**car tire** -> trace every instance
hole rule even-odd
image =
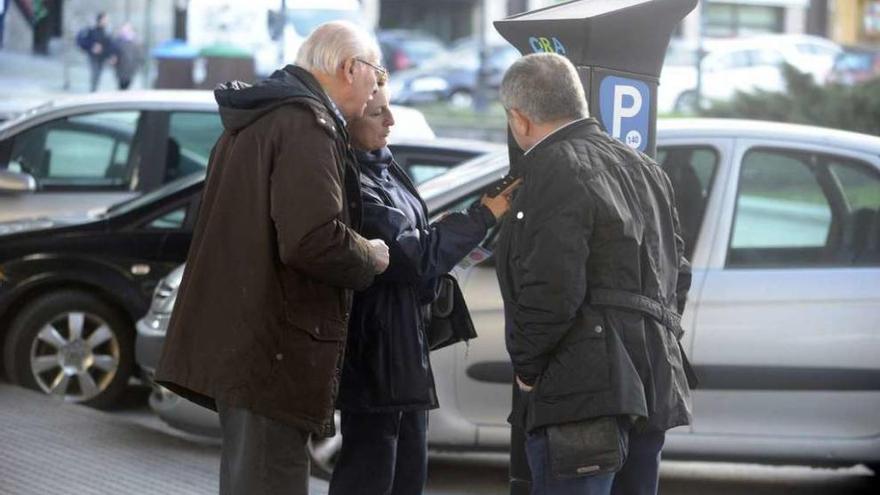
[[[125,316],[97,297],[87,292],[76,290],[64,290],[43,295],[27,304],[11,323],[4,345],[4,364],[7,376],[12,383],[60,397],[67,402],[79,403],[100,409],[112,406],[125,389],[134,369],[134,332],[131,324]]]
[[[333,437],[325,438],[317,438],[313,436],[308,442],[307,447],[311,462],[311,474],[319,478],[326,480],[330,479],[341,450],[342,443],[341,424],[341,419],[339,411],[334,412],[334,420],[336,427],[336,432]]]
[[[453,107],[463,109],[470,108],[473,106],[474,98],[473,94],[469,91],[465,89],[457,89],[450,94],[448,98],[449,104]]]
[[[684,92],[677,97],[674,106],[674,111],[679,114],[691,114],[696,113],[697,109],[696,92],[688,90]]]

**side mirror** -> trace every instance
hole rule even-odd
[[[0,193],[27,193],[36,191],[37,185],[35,178],[31,175],[26,173],[13,172],[5,170],[0,170]]]

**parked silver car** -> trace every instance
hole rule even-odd
[[[880,465],[880,268],[880,138],[826,129],[761,122],[680,119],[660,122],[658,133],[658,160],[673,181],[687,248],[694,267],[693,283],[683,321],[686,331],[683,344],[691,356],[702,386],[694,392],[694,425],[670,431],[664,455],[669,458],[779,462],[831,465],[862,463]],[[491,258],[478,266],[456,270],[480,338],[433,353],[432,358],[441,408],[431,413],[430,446],[446,450],[503,450],[509,447],[509,428],[505,421],[510,405],[512,371],[504,347],[502,303]],[[507,153],[499,152],[469,162],[419,187],[434,215],[465,206],[508,169]],[[216,428],[216,416],[202,414],[194,405],[162,391],[152,404],[162,418],[187,430]],[[179,274],[160,289],[152,312],[139,322],[139,352],[145,336],[162,339]],[[339,439],[331,439],[313,449],[319,467],[330,468]],[[491,249],[492,234],[484,244]]]

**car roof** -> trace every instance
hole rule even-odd
[[[202,106],[206,108],[216,108],[217,104],[212,91],[202,90],[143,90],[139,91],[126,91],[104,92],[58,98],[45,103],[28,112],[36,110],[41,111],[60,110],[93,106],[128,106],[161,107],[165,105],[191,105]]]
[[[836,129],[814,126],[766,121],[735,119],[716,119],[683,118],[679,119],[658,119],[658,138],[696,137],[758,138],[762,139],[771,138],[789,141],[796,141],[819,144],[834,144],[871,153],[880,153],[880,137]]]
[[[658,141],[681,138],[773,139],[790,142],[794,141],[809,144],[832,144],[880,156],[880,137],[840,130],[803,125],[751,120],[683,118],[679,119],[658,119]],[[420,185],[419,190],[431,210],[446,206],[452,198],[447,192],[461,184],[469,184],[472,191],[481,188],[502,176],[508,169],[508,153],[502,149],[473,159],[453,168],[448,172],[427,181]]]
[[[78,113],[132,109],[139,110],[218,111],[218,107],[213,92],[205,90],[144,90],[142,91],[107,92],[65,97],[53,99],[16,115],[8,121],[0,124],[0,139],[4,138],[9,130],[17,129],[24,123],[28,128],[56,118]],[[391,105],[392,110],[400,125],[398,131],[392,134],[401,138],[430,138],[435,136],[433,131],[419,110]]]
[[[57,118],[77,113],[122,110],[156,110],[217,111],[217,104],[211,91],[199,90],[144,90],[142,91],[104,92],[85,95],[67,96],[50,100],[17,114],[14,118],[0,125],[0,138],[5,137],[7,131],[25,124],[29,127]]]

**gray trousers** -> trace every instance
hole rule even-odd
[[[249,410],[217,403],[223,438],[220,474],[220,495],[308,495],[309,473],[309,459],[307,451],[308,433],[295,427],[254,413]]]

